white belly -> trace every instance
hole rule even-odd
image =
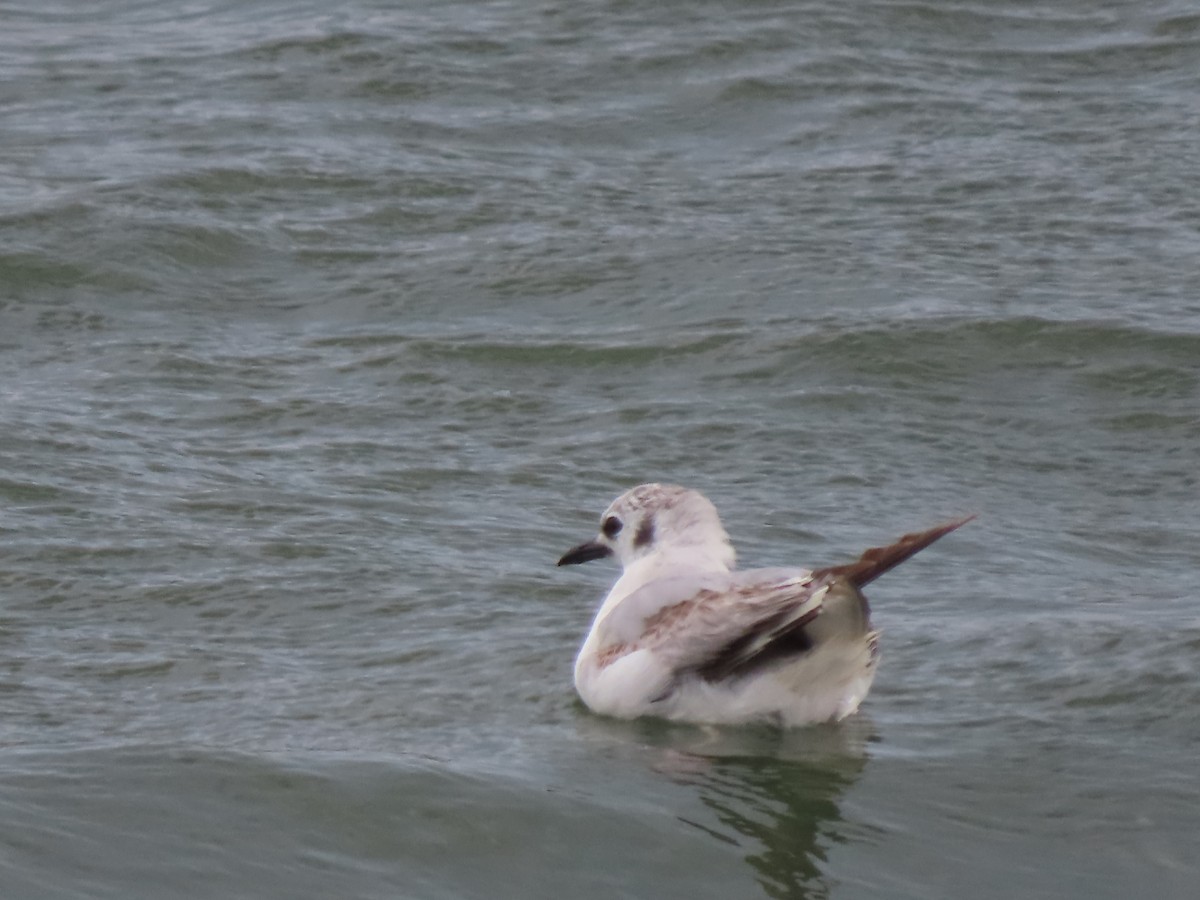
[[[710,683],[690,673],[676,678],[647,650],[637,650],[601,668],[592,657],[581,653],[576,668],[576,687],[582,699],[595,712],[620,718],[650,716],[695,723],[726,724],[772,721],[789,727],[841,719],[854,713],[868,692],[876,670],[870,640],[861,635],[855,639],[829,641],[788,664],[780,664],[743,676]]]

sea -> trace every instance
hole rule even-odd
[[[346,0],[5,0],[0,3],[0,896],[5,900],[471,900],[563,898],[779,898],[813,900],[1197,897],[1200,834],[1200,9],[1184,0],[692,0]],[[882,653],[874,690],[854,717],[809,728],[707,727],[596,717],[574,696],[572,661],[616,566],[555,567],[562,552],[596,533],[601,512],[625,488],[651,481],[686,484],[714,501],[745,566],[826,566],[956,515],[979,517],[869,588]]]

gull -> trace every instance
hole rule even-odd
[[[904,536],[890,545],[867,550],[856,562],[811,570],[800,568],[734,569],[735,554],[714,505],[698,491],[652,482],[624,492],[603,512],[599,536],[570,550],[557,561],[562,567],[614,555],[624,569],[599,608],[574,665],[574,683],[581,700],[596,713],[626,719],[648,716],[702,724],[732,724],[767,721],[788,727],[843,719],[856,711],[870,688],[878,661],[879,633],[871,628],[868,603],[861,590],[865,585],[970,520],[973,515]]]

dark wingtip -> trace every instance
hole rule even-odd
[[[923,531],[906,534],[890,545],[868,549],[855,563],[815,570],[813,574],[814,578],[825,576],[840,576],[846,578],[857,587],[861,588],[944,536],[977,518],[977,514],[971,514]]]

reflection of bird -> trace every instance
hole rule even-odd
[[[565,566],[615,554],[624,571],[603,601],[575,664],[575,685],[584,702],[597,712],[627,719],[646,715],[691,722],[724,723],[770,720],[789,725],[841,719],[857,710],[874,677],[878,641],[860,588],[970,519],[965,518],[907,536],[888,546],[869,550],[855,563],[813,570],[777,568],[733,571],[734,552],[713,505],[698,492],[672,485],[644,484],[618,497],[603,514],[599,536],[568,551],[557,563]]]
[[[743,758],[714,761],[714,770],[696,782],[701,800],[713,813],[722,827],[704,830],[721,840],[732,837],[746,850],[746,860],[766,894],[770,897],[809,900],[829,896],[822,864],[828,847],[839,841],[843,830],[839,801],[847,789],[856,781],[866,760],[862,757],[832,758],[819,761],[787,761],[779,759]]]

